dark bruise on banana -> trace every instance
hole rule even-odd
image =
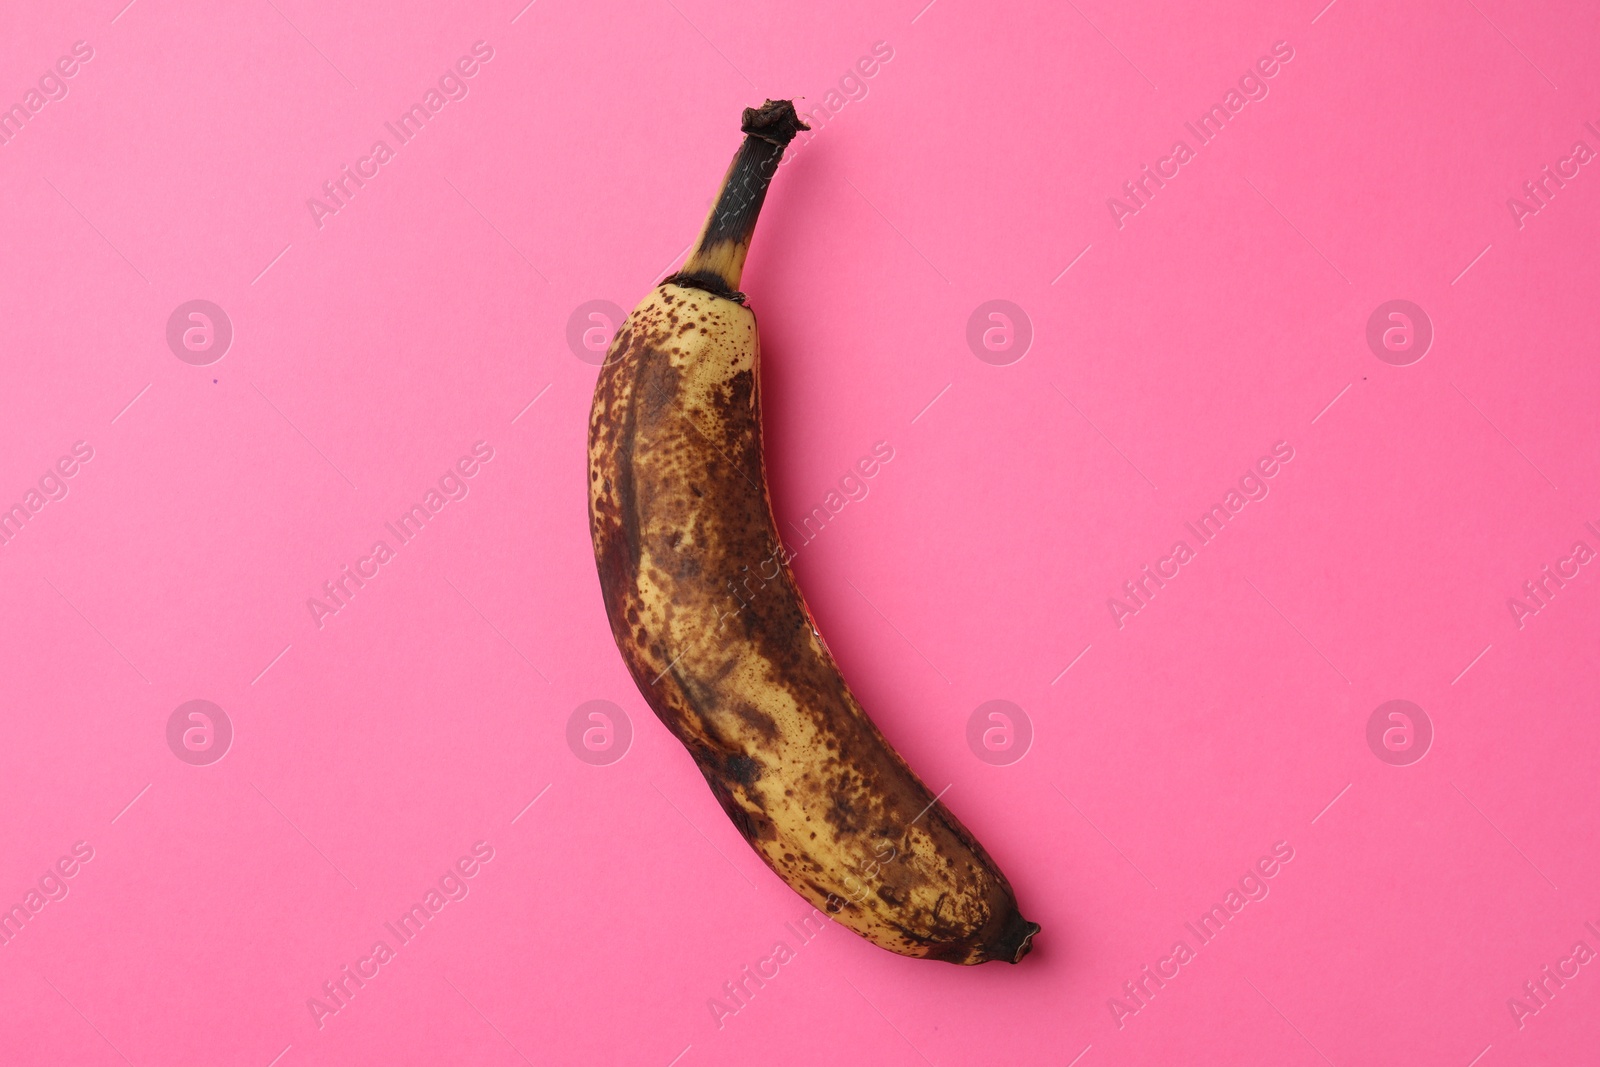
[[[899,954],[966,964],[1023,958],[1040,927],[1022,918],[1010,885],[983,848],[894,751],[849,691],[795,584],[773,517],[763,465],[757,323],[737,289],[755,221],[783,148],[802,126],[787,100],[744,112],[744,139],[686,267],[648,295],[619,330],[600,373],[589,422],[590,525],[604,598],[615,640],[646,701],[690,752],[725,812],[765,862],[801,895],[874,943]]]

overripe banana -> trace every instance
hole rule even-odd
[[[803,126],[789,101],[772,101],[743,113],[743,140],[685,268],[652,291],[620,326],[599,375],[589,425],[590,524],[602,591],[615,641],[647,704],[688,749],[727,815],[766,863],[803,897],[870,941],[896,953],[963,964],[1022,959],[1040,927],[1022,917],[1008,881],[979,843],[894,751],[848,689],[795,583],[773,516],[763,466],[757,326],[738,286],[756,219],[784,148]]]

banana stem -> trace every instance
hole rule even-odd
[[[746,136],[731,163],[699,237],[682,270],[665,281],[678,285],[702,289],[743,303],[743,296],[738,290],[749,245],[767,190],[787,145],[799,131],[811,128],[800,120],[791,100],[767,100],[762,107],[744,109],[741,127]]]

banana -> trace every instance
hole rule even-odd
[[[892,748],[850,692],[795,583],[773,516],[763,462],[757,325],[738,287],[758,213],[785,147],[803,126],[789,100],[743,112],[743,140],[685,268],[648,294],[618,330],[598,377],[589,424],[589,520],[604,601],[616,643],[645,700],[692,756],[724,811],[766,864],[802,897],[869,941],[898,954],[965,964],[1022,959],[1040,927],[1022,917],[1009,882],[977,841]]]

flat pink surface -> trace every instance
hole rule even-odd
[[[0,506],[4,703],[0,835],[0,1061],[21,1064],[1080,1064],[1500,1065],[1593,1062],[1600,1033],[1597,663],[1600,501],[1595,249],[1600,238],[1600,30],[1585,3],[1168,3],[761,5],[665,0],[629,4],[114,0],[10,5],[0,22],[0,208]],[[872,716],[1001,863],[1042,934],[1023,965],[963,969],[891,956],[836,927],[796,937],[806,906],[753,856],[625,673],[603,618],[585,518],[585,422],[596,369],[582,342],[593,300],[631,308],[684,253],[736,143],[740,107],[795,95],[817,124],[777,175],[744,282],[761,324],[774,500],[819,623]],[[859,483],[844,476],[877,446],[894,457]],[[428,521],[408,542],[390,530],[415,504]],[[390,128],[417,103],[426,123],[405,142]],[[571,716],[594,699],[622,709],[606,721]]]

